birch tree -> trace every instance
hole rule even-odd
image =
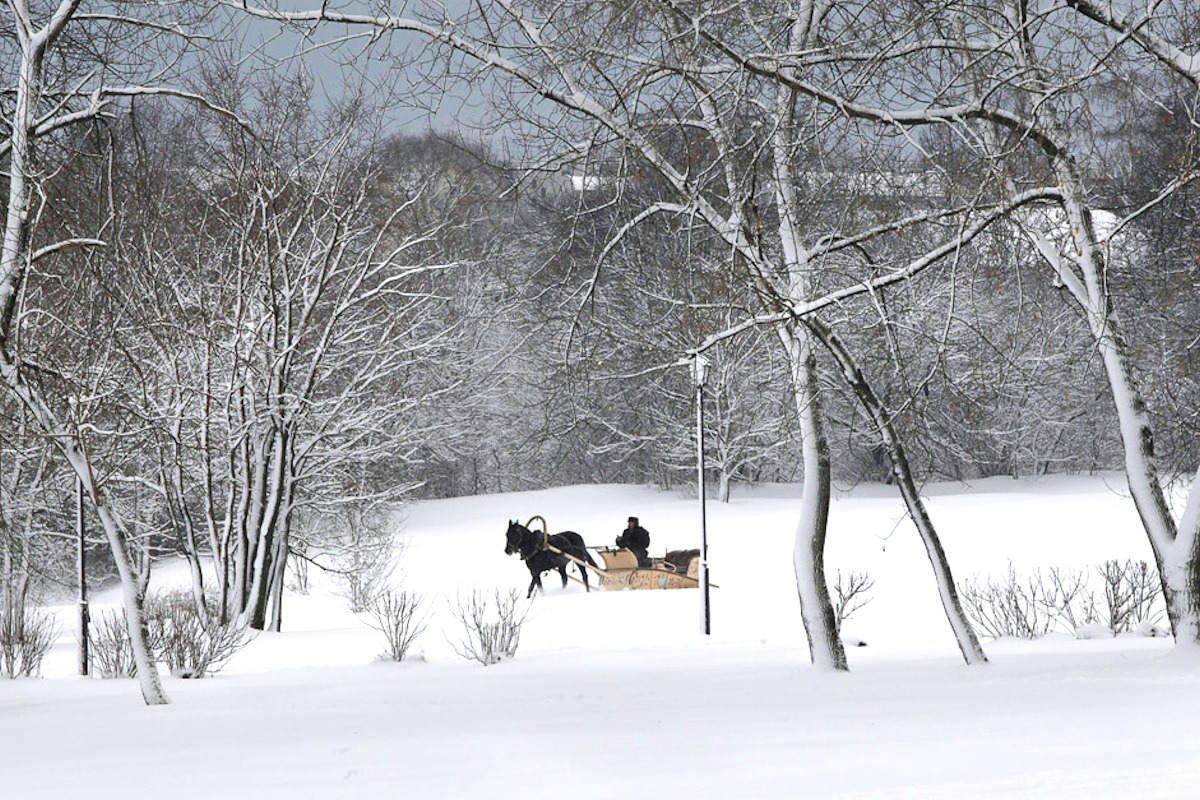
[[[1083,176],[1064,121],[1065,113],[1056,103],[1035,106],[1032,115],[1042,149],[1062,193],[1062,209],[1067,225],[1066,242],[1055,242],[1054,231],[1028,223],[1024,226],[1040,256],[1086,315],[1088,326],[1095,340],[1112,392],[1125,452],[1126,479],[1160,569],[1170,622],[1178,644],[1200,652],[1200,472],[1198,468],[1181,515],[1176,519],[1164,493],[1154,445],[1154,435],[1131,349],[1116,311],[1116,302],[1106,277],[1112,253],[1114,231],[1127,223],[1128,217],[1106,232],[1098,229]],[[1117,30],[1192,85],[1200,89],[1200,72],[1196,59],[1142,25],[1139,34],[1124,16],[1103,16],[1091,3],[1071,4],[1091,18]],[[1008,22],[1014,32],[1012,51],[1014,61],[1027,68],[1046,70],[1034,45],[1037,19],[1023,4],[1013,2],[1005,8]],[[1173,177],[1159,194],[1164,197],[1196,179],[1196,173],[1191,170]]]
[[[1127,481],[1160,570],[1170,618],[1177,642],[1194,650],[1200,636],[1200,615],[1197,610],[1200,585],[1200,491],[1200,472],[1181,516],[1176,520],[1164,494],[1156,457],[1153,431],[1134,358],[1107,275],[1118,242],[1113,235],[1147,209],[1136,209],[1128,216],[1102,229],[1091,199],[1085,159],[1091,143],[1075,134],[1068,120],[1076,116],[1074,103],[1086,96],[1095,75],[1111,79],[1117,68],[1116,45],[1089,51],[1086,34],[1072,39],[1058,23],[1061,9],[1043,9],[1014,0],[983,12],[1005,33],[990,46],[996,61],[1033,78],[1027,82],[1011,81],[1008,93],[981,95],[976,84],[968,115],[983,124],[981,139],[993,154],[1005,151],[1020,140],[1039,157],[1057,198],[1057,208],[1050,215],[1027,212],[1015,216],[1023,232],[1066,296],[1078,307],[1091,334],[1111,390],[1125,456]],[[1126,40],[1144,49],[1195,84],[1190,61],[1147,28],[1140,34],[1121,28]],[[1160,189],[1159,201],[1196,179],[1191,171],[1175,175]],[[1009,159],[998,171],[1012,192],[1018,175],[1028,180],[1028,173]],[[1095,19],[1099,12],[1090,4],[1069,4]],[[1111,17],[1104,24],[1120,27]]]

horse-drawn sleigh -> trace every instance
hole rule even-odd
[[[567,574],[567,563],[574,563],[579,571],[584,585],[590,592],[589,571],[600,577],[600,585],[609,589],[673,589],[698,587],[699,550],[668,551],[662,558],[651,558],[648,564],[639,565],[637,556],[630,550],[622,548],[588,548],[579,534],[569,531],[550,535],[544,517],[534,516],[524,525],[510,520],[506,536],[506,554],[519,554],[530,570],[532,578],[527,596],[531,596],[535,588],[542,589],[541,574],[551,570],[558,570],[565,588],[568,578],[578,580]],[[600,567],[591,556],[588,549],[595,549],[604,561],[604,567]],[[529,527],[536,521],[540,521],[542,529],[539,533]]]

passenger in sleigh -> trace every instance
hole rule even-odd
[[[647,530],[640,526],[638,518],[630,516],[628,520],[627,528],[616,538],[615,542],[618,547],[628,549],[636,555],[639,567],[649,567],[651,563],[648,554],[650,543],[650,536]]]

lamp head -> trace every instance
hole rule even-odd
[[[692,369],[692,376],[696,386],[701,387],[705,385],[707,377],[707,369],[709,365],[709,361],[703,354],[697,353],[694,358]]]

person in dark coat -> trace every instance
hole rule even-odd
[[[648,550],[650,543],[650,536],[647,530],[640,526],[638,518],[630,516],[628,520],[627,528],[616,538],[615,542],[618,547],[629,549],[637,556],[639,566],[646,567],[650,565]]]

